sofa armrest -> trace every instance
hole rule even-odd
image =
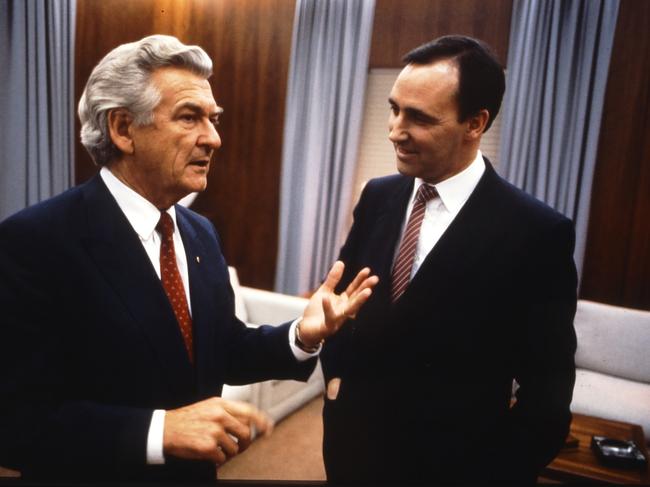
[[[322,371],[319,363],[307,382],[302,382],[287,380],[275,380],[267,381],[257,384],[260,388],[256,393],[256,405],[266,412],[277,422],[324,391]],[[308,303],[308,299],[244,286],[240,286],[239,289],[245,305],[248,325],[254,326],[263,324],[278,325],[295,319],[301,316]]]
[[[264,410],[277,422],[301,407],[317,396],[324,393],[324,381],[321,366],[319,361],[316,368],[306,383],[289,380],[275,380],[263,382],[260,392],[260,407]]]
[[[646,440],[650,445],[650,384],[626,379],[579,368],[576,371],[576,379],[571,406],[571,411],[577,413],[636,424],[642,427]]]
[[[255,325],[266,324],[277,325],[286,322],[291,321],[301,316],[308,302],[306,298],[299,297],[242,286],[241,285],[240,290],[244,300],[248,319],[247,322]]]

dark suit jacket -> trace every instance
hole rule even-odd
[[[173,311],[141,242],[98,175],[90,182],[19,213],[0,224],[0,378],[0,465],[20,469],[26,479],[46,479],[213,480],[216,472],[212,464],[168,459],[166,466],[145,466],[146,440],[153,409],[172,409],[220,394],[224,383],[238,384],[274,378],[307,379],[316,362],[297,363],[288,344],[288,325],[249,329],[234,317],[233,293],[215,229],[207,219],[177,205],[177,221],[187,255],[193,322],[195,366],[189,361]]]
[[[574,381],[575,334],[572,323],[576,304],[576,273],[573,261],[574,229],[568,219],[501,179],[487,162],[485,172],[468,201],[425,260],[405,292],[393,306],[389,298],[391,265],[414,180],[399,174],[369,181],[354,212],[354,223],[339,257],[347,264],[344,286],[362,266],[369,266],[381,280],[359,315],[328,340],[320,357],[327,382],[333,377],[343,378],[337,401],[326,400],[324,411],[324,456],[329,480],[341,481],[436,482],[534,481],[539,469],[553,458],[563,443],[570,421],[569,407]],[[513,377],[520,384],[515,407],[509,407]]]

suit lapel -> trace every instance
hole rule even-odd
[[[375,301],[385,302],[390,293],[390,287],[392,264],[395,251],[401,231],[402,224],[414,183],[414,178],[403,178],[399,183],[388,199],[377,219],[372,231],[368,239],[367,264],[379,278],[379,284],[373,294],[377,294]]]
[[[214,313],[214,296],[210,296],[208,290],[214,288],[209,285],[209,280],[205,274],[208,261],[207,251],[183,210],[176,206],[177,223],[183,240],[188,266],[192,312],[195,356],[195,365],[197,372],[197,377],[200,390],[206,390],[207,384],[214,384],[217,375],[214,350],[209,350],[215,343],[215,325],[217,318]]]
[[[498,208],[498,189],[499,179],[490,164],[486,160],[486,170],[473,192],[459,213],[427,256],[403,296],[407,299],[409,294],[416,294],[424,290],[431,295],[437,295],[437,287],[444,288],[446,283],[457,279],[465,273],[474,268],[501,233],[503,226],[496,215],[501,212]]]
[[[171,392],[177,397],[187,397],[193,389],[193,370],[183,344],[179,328],[171,307],[153,267],[137,235],[99,176],[95,176],[83,189],[87,211],[87,235],[84,240],[88,252],[102,274],[111,285],[115,294],[128,310],[133,319],[133,325],[139,327],[147,338],[158,358],[160,369],[167,377]]]

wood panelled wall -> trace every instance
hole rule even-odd
[[[650,1],[621,0],[607,87],[592,194],[589,227],[581,293],[584,298],[607,303],[650,310],[650,30]]]
[[[488,43],[493,49],[504,66],[506,65],[512,7],[512,0],[376,0],[376,6],[370,60],[370,68],[397,68],[403,66],[401,59],[404,54],[416,47],[437,37],[450,34],[461,34],[478,38]]]
[[[76,79],[75,93],[78,100],[91,70],[106,53],[117,45],[157,33],[174,35],[185,43],[202,45],[214,61],[214,73],[211,82],[215,99],[225,110],[219,128],[223,145],[213,158],[207,190],[198,197],[192,208],[208,217],[219,230],[228,262],[237,267],[243,284],[270,289],[273,285],[277,246],[280,170],[286,84],[293,26],[295,0],[77,0]],[[76,183],[84,181],[97,171],[83,146],[77,145]]]

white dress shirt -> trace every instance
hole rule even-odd
[[[127,186],[121,181],[106,167],[102,167],[99,174],[106,186],[138,236],[159,278],[161,277],[160,270],[160,247],[161,239],[159,233],[155,230],[160,218],[160,210],[145,198]],[[150,425],[147,442],[147,464],[164,464],[163,441],[165,410],[155,410]],[[187,300],[190,317],[192,313],[190,294],[187,259],[181,236],[178,228],[174,205],[166,210],[174,222],[174,228],[173,239],[177,264],[183,284]],[[295,345],[295,328],[299,319],[292,323],[289,333],[289,339],[290,347],[297,360],[302,361],[318,355],[321,349],[320,345],[314,353],[306,353]]]
[[[414,259],[411,275],[411,280],[429,253],[456,217],[475,188],[485,170],[485,164],[481,152],[477,150],[477,156],[469,166],[459,173],[435,185],[438,195],[427,202]],[[413,190],[407,208],[400,235],[400,241],[414,205],[416,194],[420,186],[425,181],[416,177]],[[399,247],[398,243],[395,253],[396,258]]]
[[[106,167],[102,167],[100,174],[109,191],[133,228],[138,235],[143,246],[159,278],[161,278],[160,267],[160,249],[161,239],[160,235],[155,229],[160,219],[161,211],[145,198],[127,186],[121,181]],[[183,284],[189,309],[190,317],[192,313],[189,289],[189,283],[187,259],[182,239],[177,225],[175,209],[174,205],[166,210],[174,222],[173,240],[177,264]]]

